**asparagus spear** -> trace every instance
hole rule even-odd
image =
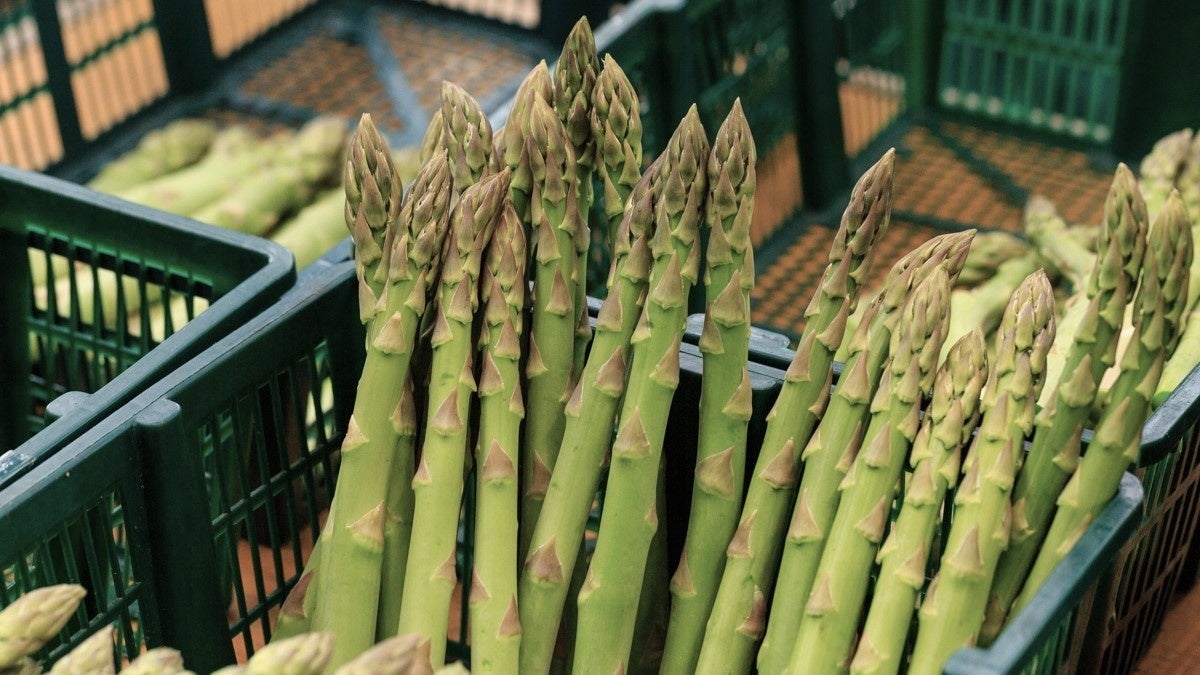
[[[839,493],[837,489],[858,449],[867,420],[868,407],[882,376],[892,337],[900,318],[900,308],[913,289],[938,268],[944,268],[952,279],[961,269],[973,238],[973,231],[936,236],[894,264],[884,282],[882,292],[872,300],[856,333],[850,340],[851,355],[819,425],[800,456],[804,469],[779,565],[776,599],[758,661],[758,667],[765,672],[776,672],[786,667],[803,615],[803,605],[788,598],[807,598],[813,585],[829,531],[838,508]]]
[[[625,212],[626,204],[633,187],[637,183],[643,155],[640,104],[636,91],[624,72],[610,54],[606,54],[603,69],[597,79],[593,95],[591,125],[596,148],[605,214],[608,220],[607,231],[602,233],[610,251]]]
[[[534,277],[532,317],[525,374],[527,379],[527,414],[522,446],[526,455],[521,462],[523,493],[521,513],[523,536],[519,550],[523,560],[545,496],[546,477],[553,471],[565,425],[564,406],[569,395],[574,349],[573,337],[576,326],[575,295],[572,286],[575,244],[579,216],[576,193],[571,187],[575,157],[566,129],[547,103],[535,98],[530,115],[527,144],[533,183],[531,195],[531,215],[535,230],[533,252]]]
[[[940,672],[942,664],[955,650],[973,641],[983,621],[985,600],[1001,554],[1008,542],[1014,515],[1010,497],[1024,440],[1034,424],[1035,403],[1042,385],[1047,351],[1055,336],[1052,289],[1043,271],[1033,273],[1012,296],[995,343],[997,354],[985,391],[982,424],[965,460],[966,474],[956,494],[954,517],[936,578],[921,608],[918,632],[909,672],[920,673]]]
[[[566,38],[561,55],[555,66],[554,81],[554,108],[564,125],[574,152],[574,191],[576,195],[575,209],[578,215],[574,240],[575,262],[569,284],[574,293],[575,331],[571,377],[571,387],[582,370],[585,353],[591,334],[587,305],[587,262],[591,236],[586,222],[593,202],[593,176],[597,154],[591,123],[593,94],[600,66],[590,25],[586,17],[580,18]]]
[[[1191,144],[1175,178],[1175,186],[1180,192],[1193,224],[1200,220],[1200,135],[1194,134],[1191,139]]]
[[[527,141],[528,127],[535,97],[550,105],[553,100],[554,86],[546,63],[544,59],[528,73],[518,89],[503,132],[504,162],[512,173],[510,194],[516,213],[528,232],[532,223],[530,202],[533,184]]]
[[[377,130],[370,115],[365,113],[351,139],[343,176],[344,202],[344,222],[354,242],[356,269],[373,296],[379,297],[389,272],[384,251],[393,243],[388,240],[390,227],[396,223],[403,199],[403,186],[395,171],[387,141]]]
[[[41,675],[43,670],[37,662],[27,657],[24,657],[13,665],[6,668],[0,669],[0,675]]]
[[[1139,186],[1146,204],[1149,218],[1156,218],[1160,210],[1164,206],[1171,191],[1175,189],[1180,172],[1188,160],[1192,142],[1193,134],[1191,129],[1182,129],[1158,140],[1139,165]]]
[[[403,635],[392,637],[377,644],[352,661],[335,670],[334,675],[421,675],[432,672],[428,665],[428,654],[421,651],[428,648],[427,642],[423,648],[418,634],[410,633]]]
[[[34,654],[61,631],[86,595],[85,589],[80,585],[62,584],[32,590],[23,594],[0,612],[0,668],[13,667],[24,657]]]
[[[111,675],[116,672],[115,668],[113,647],[114,643],[115,628],[110,625],[102,628],[87,638],[67,654],[56,662],[49,672],[52,675]]]
[[[443,82],[441,93],[441,105],[443,124],[443,142],[449,153],[453,189],[456,195],[460,195],[469,187],[479,182],[490,169],[493,143],[491,126],[479,103],[458,85],[448,82]]]
[[[671,401],[678,382],[679,348],[687,313],[687,299],[691,286],[698,280],[700,259],[699,239],[707,177],[703,168],[710,149],[694,106],[681,126],[685,132],[674,138],[657,187],[656,227],[650,250],[654,258],[647,301],[633,337],[629,381],[613,445],[603,512],[596,548],[579,598],[579,624],[575,639],[574,672],[610,672],[627,671],[635,618],[649,547],[659,522],[655,504],[659,464]]]
[[[968,442],[980,416],[980,394],[988,374],[985,340],[979,328],[957,341],[942,365],[933,388],[933,398],[913,445],[911,459],[914,468],[897,518],[879,553],[880,568],[862,633],[849,671],[857,675],[881,675],[899,672],[905,655],[904,649],[918,596],[925,584],[925,570],[947,490],[953,488],[958,481],[962,447]]]
[[[445,134],[445,125],[441,108],[433,112],[420,146],[419,160],[422,165],[426,163],[440,151],[446,149]]]
[[[245,127],[233,126],[220,133],[214,140],[210,151],[200,162],[188,168],[117,193],[123,199],[173,213],[189,215],[212,203],[239,185],[256,172],[273,161],[275,152],[283,145],[281,140],[261,142]]]
[[[1051,350],[1051,359],[1056,348],[1067,352],[1064,360],[1048,360],[1044,387],[1056,387],[1036,418],[1033,444],[1013,492],[1013,520],[1011,542],[999,562],[980,639],[987,645],[995,638],[1043,540],[1054,506],[1054,500],[1075,468],[1079,456],[1080,436],[1089,416],[1101,377],[1114,360],[1118,334],[1142,263],[1147,228],[1145,207],[1131,172],[1122,164],[1117,170],[1105,204],[1105,218],[1099,240],[1100,255],[1089,279],[1087,299],[1073,333],[1059,333]],[[1060,383],[1052,377],[1055,367],[1071,376]]]
[[[852,656],[853,642],[866,592],[870,570],[887,526],[895,489],[920,423],[920,406],[930,391],[946,332],[951,281],[943,268],[938,268],[910,294],[901,310],[900,319],[891,337],[889,365],[884,371],[871,406],[872,415],[861,448],[838,490],[842,493],[790,657],[790,672],[842,672]]]
[[[88,187],[101,192],[112,193],[129,188],[186,167],[200,160],[208,150],[217,134],[217,127],[212,121],[196,119],[181,119],[150,133],[141,139],[135,149],[104,166],[96,176],[87,183]]]
[[[449,165],[443,152],[423,168],[403,204],[391,239],[393,251],[388,258],[389,281],[376,299],[362,272],[359,278],[361,319],[367,327],[367,355],[342,453],[342,461],[327,533],[322,536],[316,599],[312,614],[312,627],[337,633],[338,639],[333,663],[339,665],[369,647],[375,639],[385,541],[393,528],[402,528],[390,538],[402,547],[410,522],[408,513],[387,513],[386,502],[390,483],[405,493],[413,459],[396,457],[397,441],[416,425],[402,396],[419,324],[426,307],[426,288],[439,273],[431,261],[442,245],[448,223]],[[401,580],[389,581],[388,588],[404,587]]]
[[[647,292],[651,266],[650,243],[655,227],[659,186],[684,165],[696,165],[699,159],[681,160],[683,153],[699,152],[703,131],[696,116],[689,116],[680,124],[666,150],[647,171],[630,196],[630,207],[619,233],[608,295],[597,317],[597,334],[583,373],[566,410],[566,425],[561,446],[562,463],[551,476],[547,469],[532,473],[536,482],[525,489],[545,492],[546,507],[531,528],[530,554],[523,555],[524,565],[519,587],[522,629],[521,672],[546,672],[551,662],[570,578],[602,472],[620,402],[626,387],[630,344]],[[657,227],[670,229],[671,222],[660,222]],[[682,178],[674,177],[673,184],[683,184]]]
[[[450,604],[457,579],[456,546],[472,394],[476,389],[473,361],[473,320],[478,301],[478,282],[484,250],[500,217],[509,188],[510,175],[507,170],[486,178],[464,191],[453,213],[438,294],[426,412],[427,430],[413,484],[415,504],[398,633],[416,632],[430,644],[430,662],[437,667],[444,663]]]
[[[506,202],[488,251],[481,283],[481,300],[486,303],[481,341],[482,364],[478,393],[480,400],[479,438],[476,451],[477,485],[474,561],[474,573],[470,593],[472,660],[477,669],[497,673],[517,673],[519,665],[520,626],[517,602],[517,557],[519,493],[517,483],[517,464],[519,457],[520,427],[524,414],[519,365],[524,317],[526,248],[524,228],[509,197]]]
[[[293,253],[296,269],[302,269],[313,263],[342,240],[346,234],[343,216],[346,203],[346,198],[343,189],[328,189],[271,234],[270,238]]]
[[[696,474],[684,550],[671,585],[671,614],[663,660],[663,672],[692,673],[724,563],[724,548],[737,526],[745,467],[746,438],[751,411],[751,392],[747,368],[750,324],[750,293],[754,279],[750,232],[756,182],[756,149],[739,98],[719,130],[708,160],[708,196],[705,216],[709,234],[705,278],[707,309],[700,347],[704,355]]]
[[[1024,255],[1007,261],[1000,265],[993,277],[973,289],[957,289],[951,294],[950,326],[944,351],[948,352],[952,344],[976,328],[990,334],[1000,322],[1007,300],[1027,276],[1038,269],[1038,262],[1033,255]]]
[[[1024,215],[1024,227],[1026,235],[1036,248],[1039,255],[1059,272],[1070,282],[1073,289],[1079,291],[1086,289],[1088,275],[1095,262],[1095,253],[1085,247],[1074,237],[1067,234],[1068,227],[1058,214],[1052,202],[1042,196],[1033,196],[1026,205]]]
[[[274,642],[256,651],[247,664],[244,671],[245,675],[320,675],[335,656],[335,635],[327,632],[309,632],[285,640]]]
[[[1120,364],[1120,373],[1114,386],[1112,401],[1102,415],[1094,437],[1067,484],[1057,499],[1057,509],[1044,542],[1009,616],[1014,617],[1027,605],[1108,501],[1116,494],[1121,476],[1128,466],[1138,460],[1143,424],[1150,411],[1149,394],[1156,389],[1168,346],[1178,333],[1178,318],[1187,295],[1188,269],[1192,263],[1194,243],[1186,210],[1178,193],[1172,193],[1161,210],[1149,234],[1139,289],[1134,304],[1136,317],[1134,339]]]
[[[801,463],[795,448],[804,446],[828,400],[834,351],[841,342],[846,318],[856,301],[862,281],[869,274],[872,245],[888,225],[895,151],[890,151],[858,181],[832,247],[820,285],[808,307],[803,335],[776,403],[768,417],[769,422],[737,528],[726,549],[726,561],[697,664],[697,672],[714,673],[742,672],[750,668],[754,648],[765,627],[766,599],[771,592],[788,510]]]
[[[1009,260],[1023,256],[1032,251],[1030,245],[1016,236],[1003,232],[984,232],[976,235],[962,270],[955,285],[971,287],[983,283],[992,277],[1003,263]]]
[[[120,670],[121,675],[171,675],[184,672],[183,659],[181,654],[176,650],[164,646],[146,651],[127,666]]]
[[[263,235],[276,225],[284,214],[299,209],[310,202],[315,191],[335,174],[346,140],[345,123],[338,117],[320,117],[305,125],[288,144],[283,147],[265,170],[248,177],[217,200],[202,209],[186,213],[198,220],[225,228],[256,235]]]

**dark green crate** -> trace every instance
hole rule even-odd
[[[27,589],[53,583],[82,582],[90,590],[89,601],[42,656],[51,662],[97,627],[114,621],[119,627],[125,656],[162,643],[181,649],[191,670],[208,673],[271,634],[270,614],[296,580],[308,549],[300,538],[316,529],[316,514],[327,506],[336,464],[336,451],[348,419],[363,358],[362,327],[356,320],[353,265],[319,263],[300,285],[270,309],[163,380],[0,493],[0,522],[13,524],[0,541],[0,565],[5,579],[0,606]],[[1142,496],[1139,483],[1127,475],[1120,492],[1018,622],[1023,630],[1005,635],[1014,654],[983,654],[1011,665],[990,672],[1016,672],[1028,662],[1018,655],[1058,649],[1082,593],[1100,579],[1139,516]],[[692,481],[687,465],[695,444],[694,416],[701,366],[698,351],[686,345],[681,356],[682,381],[673,409],[668,461],[669,491],[686,499]],[[752,439],[782,379],[781,370],[752,363],[757,411]],[[676,556],[681,545],[687,508],[680,507],[675,518],[662,521]],[[261,547],[262,556],[240,559],[227,544],[240,538]],[[221,597],[221,575],[234,567],[230,618]],[[460,554],[459,578],[470,578],[469,545]],[[449,653],[469,659],[469,647],[455,642]],[[462,536],[469,537],[471,520],[468,514]],[[229,487],[235,480],[237,495],[230,497]]]
[[[276,300],[295,281],[292,256],[275,244],[134,206],[46,176],[0,167],[0,243],[6,263],[0,283],[0,309],[7,318],[0,330],[0,395],[4,404],[0,422],[0,486],[63,446],[67,441]],[[155,314],[153,300],[176,307],[174,313]],[[34,283],[33,269],[48,269],[44,284]],[[67,391],[89,393],[70,397],[56,406],[51,403]],[[132,317],[150,330],[125,328]],[[114,295],[86,292],[97,287],[117,291]]]

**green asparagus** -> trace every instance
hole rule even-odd
[[[1031,251],[1030,245],[1016,236],[1003,232],[984,232],[976,235],[973,242],[962,271],[957,279],[956,286],[975,286],[989,280],[1004,262],[1025,255]]]
[[[871,406],[871,417],[858,452],[838,489],[842,493],[826,542],[790,657],[788,673],[833,673],[845,671],[853,654],[853,642],[865,598],[870,570],[889,521],[895,489],[920,425],[920,404],[929,395],[948,325],[951,280],[940,266],[913,290],[900,310],[899,320],[891,336],[889,365],[885,368]]]
[[[197,119],[181,119],[150,133],[141,139],[135,149],[108,164],[93,178],[87,183],[88,187],[101,192],[111,193],[130,188],[188,166],[200,160],[209,149],[217,135],[216,125],[212,121]]]
[[[493,144],[491,125],[478,102],[459,86],[449,82],[443,82],[441,93],[441,106],[443,122],[443,143],[449,152],[453,189],[455,194],[460,196],[467,188],[479,182],[490,169]]]
[[[114,642],[115,628],[110,625],[102,628],[87,638],[54,664],[49,673],[53,675],[111,675],[116,672],[114,660]]]
[[[1054,506],[1054,501],[1075,468],[1079,456],[1081,432],[1089,417],[1101,377],[1114,360],[1118,335],[1138,277],[1145,249],[1147,223],[1145,206],[1132,174],[1123,163],[1117,170],[1105,203],[1105,217],[1099,239],[1100,254],[1089,278],[1087,298],[1073,332],[1058,333],[1048,357],[1044,387],[1055,389],[1036,417],[1033,444],[1013,492],[1013,519],[1010,545],[1001,557],[988,603],[987,614],[980,641],[987,645],[995,638],[1043,540]],[[1060,381],[1053,377],[1055,369],[1070,376]],[[1054,358],[1055,350],[1066,353],[1065,358]],[[1043,389],[1041,401],[1048,399]]]
[[[997,357],[993,364],[982,404],[983,414],[980,429],[963,463],[967,471],[954,497],[954,517],[936,578],[920,610],[920,622],[909,671],[913,673],[940,673],[943,662],[958,648],[973,643],[984,619],[984,608],[998,560],[1007,545],[1015,516],[1010,496],[1024,440],[1034,425],[1035,403],[1043,383],[1048,348],[1055,338],[1055,324],[1051,286],[1043,271],[1037,271],[1018,288],[1005,311],[996,344]]]
[[[254,653],[243,671],[245,675],[320,675],[335,656],[335,636],[330,632],[308,632],[289,639],[275,642],[263,647]]]
[[[182,655],[176,650],[164,647],[159,647],[145,652],[120,671],[121,675],[173,675],[184,671]]]
[[[904,492],[903,504],[887,538],[879,551],[880,568],[862,633],[849,671],[856,675],[885,675],[899,673],[905,656],[904,649],[919,594],[925,586],[925,572],[946,493],[958,483],[962,447],[968,442],[980,416],[980,395],[988,374],[985,340],[980,329],[975,329],[957,342],[942,365],[933,388],[933,397],[911,450],[912,475]]]
[[[798,448],[804,448],[828,400],[834,352],[841,342],[847,315],[853,310],[862,282],[870,272],[872,246],[888,225],[895,156],[891,150],[857,182],[833,244],[821,282],[806,311],[806,326],[774,407],[768,417],[768,426],[737,528],[726,549],[726,561],[697,664],[697,673],[737,673],[750,669],[753,651],[765,628],[767,598],[772,591],[775,570],[800,465]]]
[[[518,673],[521,628],[517,602],[517,551],[519,512],[518,472],[520,427],[524,414],[519,365],[525,301],[526,244],[524,228],[509,197],[506,201],[489,248],[482,275],[480,296],[485,305],[481,337],[482,364],[478,392],[480,402],[479,437],[476,450],[477,484],[474,561],[474,575],[470,591],[472,662],[478,669],[494,673]]]
[[[473,321],[479,301],[479,275],[485,250],[498,221],[509,190],[510,173],[506,170],[477,182],[463,192],[453,214],[438,290],[426,413],[426,431],[418,467],[412,481],[415,500],[398,633],[416,632],[430,644],[430,661],[434,667],[444,664],[450,605],[457,580],[456,543],[466,455],[468,451],[471,400],[475,391]]]
[[[1009,615],[1010,620],[1031,601],[1046,580],[1117,491],[1122,474],[1129,465],[1138,460],[1143,426],[1150,411],[1150,394],[1156,389],[1167,349],[1178,333],[1178,317],[1187,296],[1188,272],[1194,254],[1191,227],[1182,199],[1173,192],[1159,213],[1149,233],[1139,288],[1134,303],[1136,317],[1134,339],[1120,363],[1120,373],[1114,386],[1112,400],[1096,427],[1095,436],[1057,500],[1057,509],[1040,550]]]
[[[1172,191],[1176,188],[1176,182],[1181,170],[1188,160],[1193,138],[1192,129],[1182,129],[1158,140],[1139,165],[1139,185],[1146,203],[1148,216],[1155,219]]]
[[[512,173],[510,196],[517,214],[528,233],[532,226],[530,201],[533,186],[527,138],[528,126],[533,107],[533,101],[536,97],[549,105],[553,100],[553,82],[544,59],[530,71],[517,90],[503,133],[504,162]]]
[[[1026,235],[1035,246],[1038,254],[1070,283],[1073,290],[1080,291],[1087,288],[1087,279],[1096,257],[1094,252],[1086,248],[1075,238],[1067,234],[1067,225],[1058,214],[1052,202],[1042,196],[1033,196],[1026,205],[1024,215],[1024,226]]]
[[[25,593],[0,612],[0,669],[13,666],[23,658],[37,652],[60,632],[72,616],[86,594],[83,586],[63,584],[34,589]]]
[[[716,136],[708,162],[708,196],[705,216],[709,236],[705,277],[707,308],[700,348],[704,355],[704,377],[701,384],[700,419],[695,480],[684,550],[671,587],[671,611],[662,670],[667,673],[692,673],[724,564],[724,549],[737,526],[745,468],[746,439],[751,411],[751,392],[747,368],[750,325],[750,294],[754,279],[750,234],[756,184],[756,147],[738,99]],[[606,180],[606,193],[617,190]]]

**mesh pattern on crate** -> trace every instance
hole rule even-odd
[[[167,93],[168,83],[151,0],[57,0],[57,9],[62,28],[63,45],[69,66],[81,131],[85,139],[93,139]]]
[[[943,123],[942,128],[950,136],[1009,177],[1016,185],[1032,194],[1040,194],[1051,198],[1059,212],[1068,222],[1098,224],[1102,218],[1104,200],[1112,178],[1111,173],[1096,170],[1086,153],[955,123]]]
[[[386,132],[399,133],[405,130],[404,122],[394,109],[366,49],[360,45],[348,43],[326,32],[308,38],[255,73],[240,87],[244,93],[287,103],[322,114],[334,114],[354,121],[365,112],[370,112],[378,126]]]
[[[334,428],[332,395],[327,388],[331,374],[326,348],[323,343],[269,380],[244,389],[204,417],[194,432],[206,472],[220,583],[233,615],[229,629],[237,653],[244,658],[269,641],[275,616],[287,593],[298,580],[329,504],[342,430]]]
[[[213,107],[204,111],[201,116],[214,121],[223,128],[235,125],[242,125],[246,127],[259,137],[264,138],[276,133],[295,130],[291,126],[281,121],[264,116],[223,107]]]
[[[1100,673],[1129,673],[1151,645],[1151,638],[1160,628],[1176,589],[1196,526],[1200,496],[1200,441],[1194,427],[1186,433],[1177,451],[1140,471],[1145,490],[1146,517],[1132,539],[1122,550],[1116,566],[1113,606],[1118,620],[1104,624],[1097,638],[1103,646],[1103,662],[1096,664]]]
[[[835,62],[835,71],[840,81],[839,96],[843,112],[842,120],[846,156],[853,157],[860,155],[904,110],[905,58],[903,33],[905,4],[884,0],[858,0],[854,2],[833,2],[832,9],[836,21],[838,58]]]
[[[116,636],[118,653],[130,658],[141,652],[147,641],[140,625],[138,600],[143,596],[143,579],[125,548],[123,529],[125,512],[121,491],[110,491],[43,536],[37,545],[21,552],[16,559],[0,560],[0,608],[5,607],[27,591],[57,584],[73,583],[83,586],[87,594],[62,631],[33,657],[40,661],[60,658],[105,624],[115,620],[119,627]]]
[[[915,126],[906,133],[903,140],[904,153],[899,156],[896,167],[893,209],[951,222],[1014,232],[1021,228],[1021,208],[1006,201],[1006,197],[924,127]]]
[[[522,77],[537,63],[532,55],[515,44],[484,31],[437,18],[390,13],[378,15],[381,35],[392,51],[417,101],[424,110],[433,111],[439,106],[442,81],[454,82],[478,100],[486,111],[515,91]]]
[[[45,404],[64,393],[73,390],[95,392],[208,306],[215,296],[209,280],[148,264],[137,257],[103,252],[84,240],[52,235],[31,228],[28,238],[31,278],[31,316],[27,319],[30,343],[32,408],[29,412],[29,432],[41,429]]]
[[[57,119],[47,81],[47,70],[35,21],[28,1],[8,1],[0,10],[0,134],[5,142],[0,144],[0,162],[31,170],[41,169],[62,157],[63,149]]]
[[[534,28],[539,24],[541,9],[539,0],[418,0],[427,4],[445,7],[459,11],[529,28]]]

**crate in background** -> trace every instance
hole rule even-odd
[[[0,242],[6,261],[0,285],[0,306],[7,317],[0,332],[0,360],[5,364],[1,389],[5,405],[0,420],[0,485],[47,457],[90,425],[275,301],[295,280],[292,256],[277,245],[120,202],[60,180],[0,166]],[[68,398],[56,406],[52,403],[68,391],[89,393]]]

